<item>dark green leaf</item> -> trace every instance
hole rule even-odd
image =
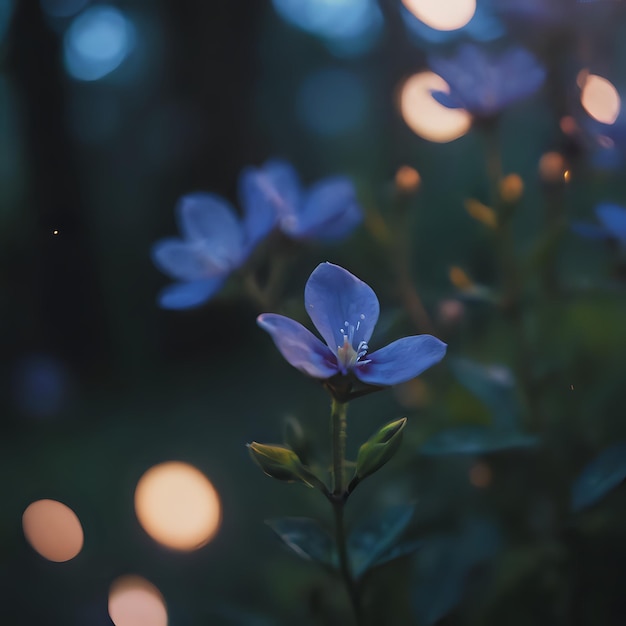
[[[492,415],[494,426],[504,429],[515,429],[519,426],[520,410],[516,392],[515,380],[512,373],[506,366],[498,364],[488,365],[482,365],[463,358],[454,358],[447,361],[450,369],[459,382],[469,391],[485,404]]]
[[[436,623],[446,615],[461,601],[468,575],[475,566],[490,559],[496,554],[500,544],[500,535],[498,529],[489,520],[473,519],[468,521],[457,535],[440,535],[424,541],[415,561],[417,582],[413,590],[412,601],[414,610],[420,625],[429,626]]]
[[[351,533],[348,539],[348,549],[354,576],[358,578],[374,565],[378,564],[378,560],[390,551],[408,525],[415,511],[415,504],[405,504],[392,507],[376,513],[359,524]]]
[[[370,569],[385,564],[394,560],[411,554],[423,546],[423,540],[412,540],[403,542],[391,548],[382,554],[370,567]]]
[[[584,469],[574,482],[572,488],[572,510],[578,511],[597,502],[610,491],[626,479],[626,441],[613,445],[603,451],[590,463]]]
[[[292,517],[288,518],[278,518],[265,521],[285,544],[304,560],[312,560],[328,566],[335,567],[336,561],[334,542],[330,535],[314,520],[309,518]]]
[[[441,431],[430,438],[420,447],[420,452],[427,455],[460,454],[480,454],[516,448],[534,447],[539,441],[537,437],[516,431],[505,431],[483,426],[465,426]]]

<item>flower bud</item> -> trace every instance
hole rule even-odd
[[[277,445],[269,445],[253,442],[247,445],[250,455],[255,462],[261,467],[265,474],[276,479],[289,482],[301,482],[312,487],[309,472],[305,469],[300,460],[294,451],[286,447]]]
[[[467,199],[464,204],[467,212],[471,217],[489,227],[490,228],[496,228],[497,224],[497,216],[494,210],[475,199]]]
[[[361,446],[358,452],[356,464],[355,478],[361,480],[377,471],[392,458],[399,448],[402,438],[402,432],[405,427],[407,422],[407,418],[401,418],[382,427],[377,433]]]

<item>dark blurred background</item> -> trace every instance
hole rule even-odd
[[[291,264],[282,306],[301,318],[304,281],[318,263],[328,260],[344,265],[372,286],[381,300],[380,344],[416,331],[402,311],[402,296],[394,289],[381,225],[398,199],[397,169],[406,164],[420,172],[420,191],[402,196],[402,210],[410,211],[410,268],[437,334],[450,343],[450,354],[517,367],[510,327],[485,305],[463,302],[447,276],[450,266],[461,266],[485,285],[496,279],[488,233],[463,210],[464,198],[490,202],[483,138],[475,127],[454,142],[432,142],[416,134],[404,120],[400,94],[404,79],[427,68],[428,53],[452,50],[457,40],[421,37],[408,28],[400,2],[343,0],[311,0],[199,2],[129,0],[104,4],[83,0],[0,0],[0,277],[2,364],[0,563],[0,624],[108,625],[108,589],[119,576],[136,573],[154,584],[164,597],[171,625],[341,623],[346,602],[338,583],[284,551],[262,520],[279,515],[328,515],[320,495],[295,485],[281,485],[263,476],[249,460],[244,443],[280,441],[285,417],[296,414],[310,431],[323,459],[327,455],[328,397],[318,384],[289,367],[254,322],[259,311],[232,283],[203,308],[178,312],[158,309],[155,296],[167,281],[149,260],[152,242],[175,233],[174,206],[182,193],[212,190],[236,205],[238,172],[274,156],[291,160],[306,184],[339,172],[353,177],[366,215],[365,226],[339,245],[302,245]],[[596,451],[626,435],[623,419],[624,298],[610,251],[563,234],[557,267],[564,287],[553,301],[535,301],[538,322],[529,328],[542,381],[543,419],[525,425],[547,443],[539,450],[429,461],[415,455],[419,443],[446,424],[489,421],[484,407],[456,384],[443,364],[426,375],[422,384],[357,400],[351,410],[349,457],[376,426],[406,413],[412,419],[402,460],[372,479],[369,493],[355,495],[352,515],[385,503],[417,499],[421,510],[418,532],[453,526],[470,513],[488,517],[503,537],[497,572],[469,609],[462,608],[444,623],[622,624],[623,594],[618,583],[626,570],[625,504],[615,495],[610,512],[589,518],[587,535],[562,520],[571,478]],[[542,93],[502,114],[501,135],[503,172],[521,175],[525,191],[514,227],[517,250],[530,258],[549,202],[565,207],[565,217],[591,220],[596,201],[626,202],[619,118],[613,134],[587,127],[574,80],[584,66],[611,79],[619,90],[625,85],[626,27],[622,2],[545,3],[548,19],[502,9],[516,3],[478,2],[495,12],[482,40],[527,44],[548,69],[548,79]],[[152,465],[171,460],[189,462],[208,477],[220,496],[222,521],[218,534],[201,550],[180,553],[158,544],[139,525],[132,502],[137,481]],[[84,547],[74,559],[59,563],[46,560],[30,546],[21,527],[24,510],[39,498],[62,501],[77,514],[84,532]],[[397,573],[380,572],[378,624],[410,624],[411,564],[403,561]],[[548,151],[557,151],[556,181],[540,171],[540,158]],[[487,483],[471,475],[478,462],[488,469]],[[561,120],[567,116],[579,130],[565,133]]]

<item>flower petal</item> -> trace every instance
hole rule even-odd
[[[192,242],[202,242],[209,251],[212,257],[221,263],[231,266],[240,264],[243,260],[243,230],[231,205],[224,199],[214,194],[199,192],[183,196],[179,201],[176,210],[178,216],[179,226],[184,238]]]
[[[325,379],[337,374],[338,370],[335,357],[329,349],[307,329],[299,323],[282,315],[268,313],[260,315],[257,319],[258,325],[270,334],[281,354],[291,365],[313,378]]]
[[[626,244],[626,209],[614,204],[602,203],[595,208],[595,212],[599,220],[609,235],[617,239],[622,245]]]
[[[247,247],[250,251],[269,233],[276,223],[277,219],[276,203],[282,201],[275,189],[273,183],[268,180],[262,169],[249,167],[243,170],[239,178],[239,196],[244,212],[243,224]]]
[[[245,171],[241,181],[240,191],[242,202],[251,217],[256,213],[265,215],[270,211],[279,222],[286,221],[293,221],[299,205],[301,193],[299,179],[296,171],[289,163],[279,160],[269,160],[260,168],[250,168]]]
[[[370,362],[354,369],[354,373],[358,379],[365,383],[376,385],[387,386],[398,384],[414,378],[443,358],[446,352],[447,345],[433,336],[424,334],[406,337],[393,342],[385,347],[365,356]]]
[[[337,346],[342,346],[344,342],[342,331],[350,330],[344,324],[355,327],[352,344],[354,348],[362,341],[368,342],[371,336],[379,315],[379,302],[373,290],[365,283],[340,266],[329,263],[321,263],[311,274],[305,288],[305,305],[308,314],[327,344],[336,355]]]
[[[581,221],[575,221],[570,224],[570,230],[578,235],[587,238],[597,240],[606,239],[610,238],[611,234],[605,227],[592,223]]]
[[[457,109],[462,108],[462,104],[460,101],[444,91],[432,89],[430,93],[435,100],[441,105],[451,109]]]
[[[224,282],[224,277],[219,278],[187,282],[183,283],[176,283],[166,287],[161,291],[158,297],[158,303],[162,308],[179,310],[197,307],[207,301],[217,292]]]
[[[348,235],[363,219],[362,212],[357,200],[354,185],[348,178],[338,176],[325,179],[313,186],[307,194],[295,222],[283,229],[287,234],[296,238],[314,238],[327,241],[339,239]]]
[[[231,268],[224,265],[223,260],[213,258],[204,244],[198,241],[188,242],[173,238],[157,241],[152,248],[152,259],[155,265],[165,274],[177,280],[188,281],[194,281],[221,275],[228,273]]]

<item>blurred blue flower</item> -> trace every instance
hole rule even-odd
[[[266,202],[255,202],[254,194],[250,193],[250,177],[244,173],[240,179],[240,192],[244,200],[244,219],[240,220],[229,203],[218,195],[199,192],[186,195],[181,198],[176,208],[177,219],[182,237],[165,239],[154,243],[152,250],[153,263],[164,273],[178,282],[165,288],[158,296],[159,306],[169,309],[185,309],[197,306],[207,301],[219,290],[228,276],[245,262],[256,245],[273,227],[275,218]]]
[[[323,179],[304,192],[301,186],[297,173],[293,167],[286,162],[272,159],[259,168],[250,168],[243,174],[248,178],[247,199],[257,205],[267,205],[274,211],[279,229],[290,238],[298,240],[311,239],[322,241],[334,241],[345,237],[363,220],[362,211],[357,201],[354,185],[347,177],[336,176]]]
[[[577,234],[587,238],[594,239],[612,240],[616,242],[622,250],[626,250],[626,209],[617,205],[609,203],[602,203],[595,207],[594,211],[600,224],[596,224],[585,222],[572,222],[571,229]]]
[[[511,47],[499,55],[489,53],[480,47],[472,44],[464,44],[458,48],[456,57],[429,57],[429,66],[449,84],[450,92],[433,91],[432,95],[439,103],[449,108],[463,108],[475,115],[484,117],[494,115],[506,106],[526,97],[537,91],[545,79],[546,72],[532,54],[520,47]]]
[[[290,364],[311,377],[324,380],[339,375],[345,377],[350,376],[367,385],[386,386],[402,383],[415,377],[442,359],[446,351],[446,344],[430,335],[421,335],[404,337],[370,354],[368,344],[379,315],[379,302],[373,290],[365,283],[340,266],[329,263],[321,263],[312,273],[305,287],[305,304],[307,312],[326,344],[321,341],[299,323],[282,315],[267,313],[257,317],[258,325],[269,333],[280,352]]]

